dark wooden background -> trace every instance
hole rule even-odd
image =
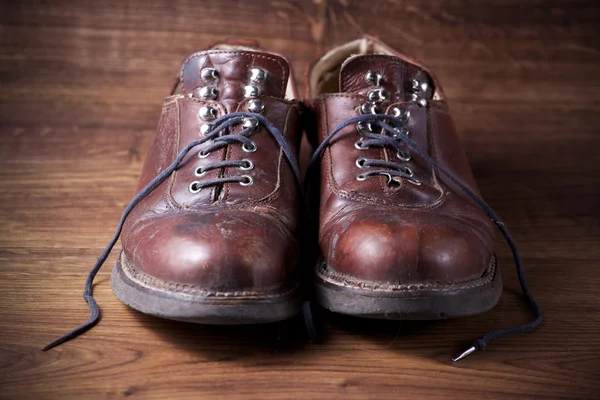
[[[590,1],[483,0],[479,1],[278,1],[192,0],[0,1],[0,398],[235,398],[474,398],[549,398],[600,399],[600,92],[599,2]],[[374,34],[427,64],[443,83],[483,195],[505,220],[520,244],[532,289],[545,310],[546,320],[537,332],[495,340],[486,351],[453,365],[449,358],[472,339],[489,330],[531,318],[522,299],[507,246],[499,241],[497,246],[506,288],[500,304],[488,314],[468,319],[422,324],[357,320],[324,313],[325,335],[322,345],[307,342],[300,320],[272,326],[235,328],[194,326],[146,317],[128,309],[113,296],[108,281],[115,254],[98,276],[95,292],[104,317],[98,326],[83,336],[44,354],[40,347],[87,318],[87,308],[81,297],[85,275],[110,237],[122,210],[134,193],[142,163],[154,134],[162,102],[185,55],[229,36],[258,39],[265,48],[287,55],[296,69],[298,85],[303,88],[305,67],[318,53],[365,33]]]

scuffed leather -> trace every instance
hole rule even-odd
[[[416,186],[403,179],[400,187],[388,188],[385,176],[359,181],[355,177],[362,172],[355,164],[358,157],[398,161],[390,151],[377,148],[358,150],[353,145],[361,137],[354,126],[349,126],[337,134],[323,154],[320,174],[319,246],[327,268],[359,280],[404,284],[435,282],[447,283],[478,278],[484,273],[493,256],[494,228],[490,219],[453,184],[436,172],[420,157],[412,152],[412,159],[405,164],[413,170],[416,178],[423,184]],[[428,107],[421,107],[413,102],[406,102],[413,78],[418,74],[429,77],[429,84],[438,84],[434,77],[425,69],[409,62],[399,56],[381,55],[365,55],[352,57],[342,68],[340,74],[340,93],[322,94],[314,103],[318,127],[318,142],[322,141],[340,123],[358,115],[357,107],[366,102],[369,86],[363,77],[370,70],[383,74],[382,86],[391,94],[381,105],[389,114],[394,106],[408,108],[412,114],[408,124],[410,136],[420,148],[477,193],[478,190],[444,99],[429,100]]]
[[[135,207],[125,223],[122,235],[123,251],[129,263],[146,274],[168,283],[195,285],[209,291],[271,290],[288,284],[298,257],[297,235],[299,211],[298,187],[291,169],[275,140],[262,128],[248,137],[259,146],[255,153],[243,153],[240,144],[232,144],[202,160],[197,156],[202,146],[196,147],[187,155],[179,169]],[[264,114],[281,132],[297,157],[301,132],[299,128],[299,103],[283,99],[290,69],[283,58],[267,53],[244,51],[215,51],[195,53],[184,60],[181,71],[183,94],[165,98],[156,136],[145,162],[139,185],[140,189],[174,161],[175,157],[187,144],[200,138],[200,126],[205,122],[198,118],[198,109],[205,103],[217,107],[221,116],[226,112],[246,111],[246,100],[243,96],[243,86],[250,83],[249,74],[251,68],[258,66],[268,71],[268,76],[262,87],[260,99],[265,105]],[[220,176],[246,174],[252,176],[255,183],[250,186],[229,183],[204,189],[193,195],[189,190],[190,182],[200,179],[193,175],[196,168],[212,161],[248,158],[256,164],[253,170],[241,172],[232,167],[208,172],[201,179],[210,179]],[[204,66],[212,66],[219,71],[219,98],[215,101],[203,101],[188,95],[203,85],[199,73]]]

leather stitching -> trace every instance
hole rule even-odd
[[[345,286],[357,290],[374,291],[372,290],[398,292],[405,292],[427,290],[448,291],[452,290],[469,289],[485,285],[491,282],[496,275],[497,269],[497,259],[494,254],[488,266],[482,276],[474,279],[459,280],[447,282],[437,281],[432,281],[410,284],[393,284],[385,282],[372,281],[359,279],[346,274],[328,269],[324,261],[320,262],[316,269],[317,276],[323,280],[339,286]]]
[[[121,269],[127,277],[137,283],[150,288],[178,293],[182,293],[205,297],[221,297],[223,298],[247,296],[252,297],[260,296],[261,298],[268,297],[279,297],[284,296],[293,292],[298,288],[299,284],[295,283],[291,286],[283,290],[279,289],[268,289],[263,291],[255,290],[233,291],[212,291],[204,289],[196,285],[177,283],[165,281],[153,277],[136,268],[128,262],[123,253],[121,253],[120,258]]]

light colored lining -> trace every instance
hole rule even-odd
[[[391,55],[399,57],[405,61],[426,69],[416,61],[395,51],[384,43],[377,39],[369,36],[358,39],[334,48],[328,52],[315,63],[310,71],[309,80],[310,98],[315,98],[324,93],[334,93],[339,92],[340,88],[339,80],[340,72],[344,65],[356,56],[372,54],[376,54]],[[437,100],[443,97],[442,93],[437,90],[437,82],[435,82],[436,92],[434,94],[433,98]],[[431,76],[435,81],[435,77]]]

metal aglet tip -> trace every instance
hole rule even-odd
[[[477,349],[475,346],[474,346],[472,346],[466,350],[456,357],[451,360],[454,362],[456,362],[468,356],[478,350]]]

